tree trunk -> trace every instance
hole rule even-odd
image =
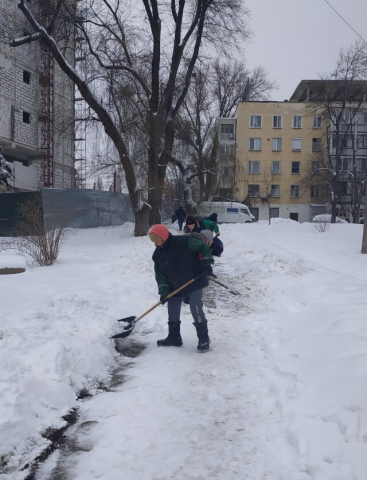
[[[144,202],[139,210],[135,210],[134,212],[135,216],[135,226],[134,235],[137,236],[143,236],[147,235],[149,228],[148,229],[149,222],[149,218],[151,210],[150,206],[146,203]]]
[[[162,136],[160,126],[160,119],[156,116],[152,114],[149,119],[147,129],[149,135],[148,158],[148,163],[149,167],[148,172],[148,202],[151,208],[149,223],[150,226],[161,223],[161,216],[162,200],[163,186],[165,171],[160,164],[159,157],[160,159],[161,139]]]
[[[162,208],[162,200],[163,182],[161,186],[160,184],[161,180],[157,177],[151,180],[155,180],[155,184],[153,188],[149,192],[148,198],[148,202],[151,208],[149,220],[150,225],[158,224],[162,222],[161,212]]]
[[[217,175],[214,174],[214,170],[218,172],[218,165],[217,152],[219,147],[219,143],[218,134],[216,134],[214,140],[209,161],[207,168],[211,171],[206,174],[205,196],[205,200],[209,200],[209,198],[213,195],[215,187],[217,183]]]

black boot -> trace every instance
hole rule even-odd
[[[169,332],[167,338],[163,339],[157,341],[157,345],[160,346],[174,346],[179,347],[183,345],[182,339],[180,333],[180,326],[181,322],[179,321],[177,322],[168,322]]]
[[[197,335],[199,340],[198,344],[197,349],[202,352],[208,350],[210,346],[210,339],[208,335],[207,321],[199,323],[194,323],[194,327],[195,326],[197,331]]]

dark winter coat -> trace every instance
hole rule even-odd
[[[219,257],[220,257],[224,250],[223,243],[218,237],[214,237],[213,240],[213,241],[210,246],[212,255]]]
[[[177,220],[182,221],[182,222],[186,220],[186,212],[184,208],[182,207],[180,207],[176,212],[176,214]]]
[[[219,228],[217,223],[210,220],[197,220],[196,223],[195,227],[191,230],[190,229],[187,225],[185,225],[184,230],[185,233],[196,232],[201,232],[201,230],[210,230],[216,232],[214,233],[219,233]]]
[[[174,236],[171,233],[162,247],[157,247],[153,254],[153,258],[155,270],[155,275],[160,296],[166,296],[196,276],[203,272],[205,266],[209,266],[215,262],[210,252],[210,248],[204,242],[188,236]],[[208,285],[208,280],[206,276],[203,276],[178,293],[177,296],[184,296],[191,292],[202,288]]]

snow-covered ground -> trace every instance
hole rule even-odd
[[[367,476],[367,256],[360,253],[363,225],[332,225],[325,233],[317,232],[313,225],[277,219],[270,226],[265,223],[220,226],[225,251],[214,267],[219,280],[242,292],[242,296],[232,296],[222,287],[211,284],[204,294],[213,350],[204,354],[197,353],[195,329],[187,306],[183,306],[182,327],[184,346],[180,348],[157,348],[156,339],[166,336],[167,307],[159,307],[141,320],[128,338],[118,341],[119,355],[110,336],[124,328],[116,319],[141,314],[156,303],[158,299],[151,258],[153,246],[149,239],[132,237],[133,226],[78,230],[63,249],[58,263],[50,267],[34,267],[28,263],[25,274],[0,275],[1,306],[0,339],[0,480],[24,480],[30,471],[26,468],[49,443],[42,435],[47,428],[65,426],[64,415],[77,407],[78,420],[68,431],[69,447],[54,451],[36,472],[36,480],[92,480],[172,480],[365,480]],[[81,390],[90,392],[92,397],[76,400]],[[8,252],[0,252],[1,265],[6,266]],[[141,350],[140,355],[129,359],[132,350]],[[16,265],[13,251],[7,260]],[[174,225],[171,233],[180,234]]]

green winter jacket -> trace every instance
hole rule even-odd
[[[167,240],[162,247],[157,247],[154,252],[153,257],[155,272],[155,276],[158,286],[159,294],[164,297],[190,280],[203,272],[204,268],[214,263],[214,260],[209,247],[205,242],[186,235],[178,236],[173,236],[170,234]],[[195,290],[203,288],[208,285],[208,280],[205,275],[194,282],[177,294],[179,296],[183,296]]]
[[[209,220],[197,220],[196,223],[195,227],[191,230],[187,225],[185,225],[184,230],[185,233],[195,232],[199,232],[198,233],[202,230],[210,230],[216,232],[214,233],[219,233],[219,227],[217,223],[213,221]]]

